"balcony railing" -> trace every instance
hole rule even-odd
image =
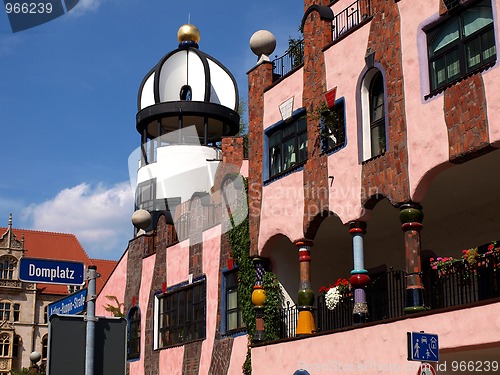
[[[332,22],[333,41],[334,41],[363,25],[372,15],[371,3],[370,0],[358,0],[340,12],[336,14]]]
[[[500,253],[479,256],[476,263],[471,265],[465,261],[456,263],[444,270],[436,270],[432,269],[422,275],[425,288],[427,308],[434,309],[458,306],[493,298],[500,297]],[[373,276],[371,285],[366,289],[369,317],[369,321],[374,322],[404,316],[406,280],[406,272],[397,270],[392,270]],[[353,325],[352,314],[354,303],[352,293],[346,292],[334,310],[327,309],[323,296],[316,297],[315,318],[318,331],[329,331],[348,327]],[[288,304],[281,312],[281,327],[280,338],[286,338],[295,337],[295,331],[298,314],[297,306]]]
[[[304,55],[304,43],[303,38],[299,40],[290,40],[288,49],[283,56],[279,57],[272,61],[273,65],[273,82],[278,80],[303,63]]]

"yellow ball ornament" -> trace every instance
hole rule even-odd
[[[177,34],[178,41],[179,43],[183,42],[192,41],[196,43],[198,43],[200,39],[200,33],[199,29],[195,26],[191,24],[185,24],[180,27]]]

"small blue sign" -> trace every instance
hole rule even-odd
[[[416,361],[429,362],[439,362],[439,356],[438,335],[429,333],[417,332],[408,332],[408,360]]]
[[[79,262],[55,260],[21,257],[19,264],[19,280],[25,282],[70,285],[83,285],[85,281],[85,265]]]
[[[48,314],[49,318],[52,314],[65,315],[75,315],[80,313],[86,310],[86,305],[87,289],[83,289],[75,293],[55,302],[48,304]]]

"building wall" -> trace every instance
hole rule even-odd
[[[357,374],[361,373],[372,374],[399,374],[416,375],[421,362],[407,361],[407,332],[423,332],[438,334],[440,353],[441,358],[448,358],[439,364],[446,363],[447,370],[439,373],[452,374],[452,361],[459,362],[465,360],[465,353],[473,351],[476,361],[497,360],[500,353],[500,345],[491,333],[500,327],[498,312],[500,305],[497,303],[470,309],[431,315],[351,330],[270,345],[252,348],[252,372],[260,374],[292,374],[299,369],[305,369],[311,374],[332,374],[336,373]],[[464,319],[478,323],[473,325],[462,323]],[[491,320],[485,322],[484,316],[492,316]],[[487,353],[484,357],[481,352]]]

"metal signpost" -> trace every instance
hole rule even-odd
[[[32,258],[22,257],[19,262],[19,280],[24,282],[53,284],[74,285],[84,285],[85,279],[85,265],[80,262],[64,261],[45,259]]]
[[[24,282],[69,285],[83,285],[88,279],[88,289],[84,289],[56,302],[49,304],[48,311],[49,316],[48,375],[65,375],[69,373],[91,375],[102,375],[110,373],[117,374],[125,374],[126,352],[126,319],[95,317],[96,279],[101,276],[97,273],[97,266],[90,266],[85,271],[85,265],[80,262],[64,261],[22,257],[19,262],[19,280]],[[73,357],[79,355],[83,358],[81,362],[73,361]],[[88,310],[85,316],[75,315],[84,311]],[[85,337],[80,331],[85,329]]]

